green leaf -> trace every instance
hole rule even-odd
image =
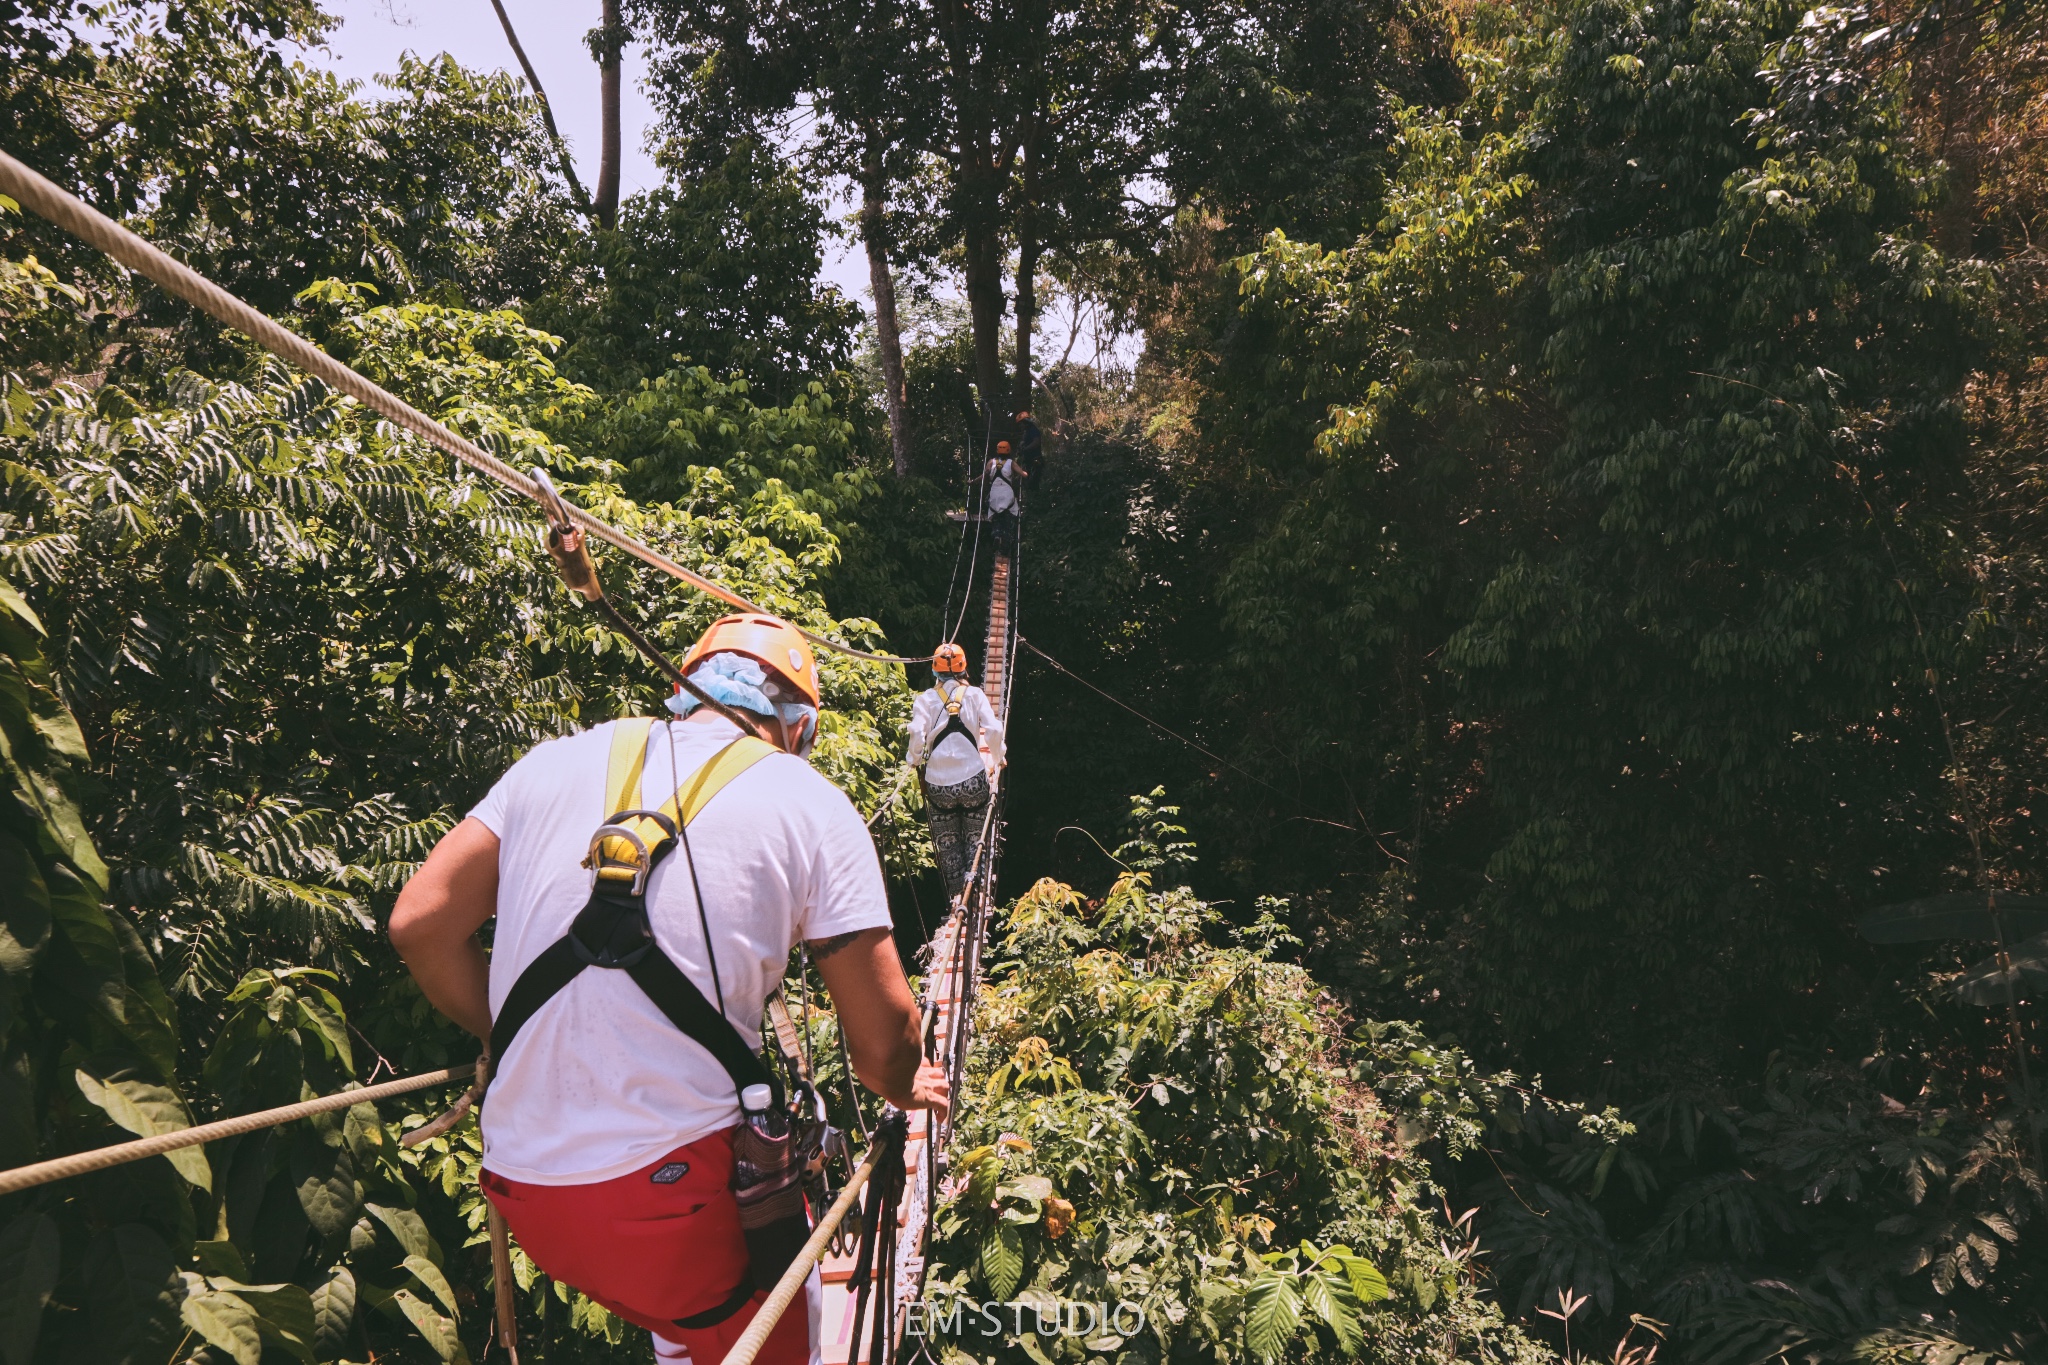
[[[299,1202],[316,1233],[324,1239],[338,1237],[352,1226],[360,1206],[361,1190],[354,1177],[353,1161],[345,1148],[327,1146],[310,1133],[299,1134],[292,1155],[292,1177]]]
[[[1352,1293],[1361,1304],[1383,1301],[1391,1298],[1391,1289],[1384,1275],[1363,1257],[1346,1256],[1341,1258],[1341,1265],[1349,1281]]]
[[[158,1078],[175,1085],[179,1047],[176,1013],[163,986],[156,963],[128,915],[114,909],[106,916],[120,946],[126,973],[127,993],[124,1010],[128,1038],[143,1057],[153,1064]]]
[[[448,1365],[466,1361],[467,1357],[453,1321],[440,1315],[428,1304],[407,1290],[399,1290],[392,1299],[429,1347]]]
[[[30,972],[37,956],[48,941],[53,922],[49,894],[40,869],[30,850],[10,833],[0,829],[0,883],[14,889],[0,903],[0,973],[20,977]],[[0,1016],[0,1031],[4,1031],[6,1020]]]
[[[1003,1164],[1000,1158],[992,1156],[975,1164],[969,1178],[966,1196],[971,1206],[978,1210],[987,1208],[995,1199],[997,1187],[1002,1174]]]
[[[393,1208],[372,1203],[365,1205],[366,1210],[389,1230],[407,1255],[418,1256],[438,1262],[438,1250],[421,1217],[413,1210]]]
[[[452,1288],[440,1268],[423,1256],[409,1255],[404,1260],[404,1267],[428,1289],[453,1318],[459,1321],[460,1315]]]
[[[252,1310],[257,1328],[263,1337],[313,1365],[312,1340],[315,1333],[315,1312],[310,1290],[296,1284],[248,1285],[233,1280],[219,1278],[208,1281],[211,1287],[239,1299]]]
[[[249,1273],[242,1253],[232,1240],[201,1240],[194,1244],[193,1259],[200,1271],[209,1276],[246,1281]]]
[[[990,1224],[984,1236],[980,1251],[980,1264],[983,1275],[995,1299],[1008,1300],[1018,1287],[1023,1271],[1023,1253],[1021,1235],[1014,1224],[998,1221]]]
[[[1954,939],[1993,940],[1999,936],[1983,891],[1937,895],[1880,907],[1867,913],[1858,923],[1859,932],[1871,943],[1890,944]],[[2008,940],[2048,932],[2048,896],[1999,894],[1996,899],[1999,921]]]
[[[185,1298],[180,1309],[181,1319],[210,1345],[224,1352],[239,1365],[261,1365],[262,1337],[256,1312],[240,1297],[205,1286],[202,1280],[202,1287]]]
[[[305,982],[297,1002],[302,1016],[312,1024],[332,1056],[338,1060],[345,1072],[355,1074],[342,1005],[327,989]]]
[[[98,1365],[120,1365],[149,1351],[152,1320],[173,1320],[185,1290],[169,1246],[153,1229],[136,1222],[102,1230],[88,1247],[78,1275],[82,1285],[80,1354]],[[161,1356],[150,1353],[151,1365],[156,1365]]]
[[[99,1013],[125,1032],[128,987],[120,942],[101,903],[99,891],[79,880],[69,868],[60,864],[51,871],[50,890],[55,939],[70,949],[69,954],[45,953],[40,966],[51,970],[61,988],[81,1001],[90,1003]]]
[[[1968,1003],[1982,1007],[2004,1006],[2010,999],[2039,998],[2048,986],[2048,931],[2008,948],[2009,968],[2001,966],[1996,955],[1976,964],[1955,984],[1957,997]]]
[[[1329,1322],[1335,1310],[1335,1305],[1331,1297],[1329,1284],[1323,1275],[1311,1273],[1300,1277],[1300,1296],[1303,1306],[1318,1319]]]
[[[75,1072],[76,1084],[87,1099],[107,1113],[120,1127],[143,1138],[181,1131],[192,1126],[180,1096],[169,1088],[131,1079],[98,1080],[82,1069]],[[197,1145],[162,1154],[186,1181],[211,1192],[212,1173],[202,1146]]]
[[[1248,1290],[1245,1324],[1246,1344],[1253,1354],[1265,1360],[1277,1359],[1298,1334],[1300,1323],[1300,1304],[1291,1277],[1266,1273],[1255,1280]]]
[[[323,1361],[338,1358],[347,1344],[348,1333],[355,1315],[357,1295],[355,1279],[348,1266],[338,1265],[327,1281],[312,1291],[314,1318],[312,1345],[316,1356]]]
[[[0,1365],[31,1365],[39,1335],[44,1307],[52,1294],[59,1272],[61,1241],[56,1223],[44,1213],[32,1212],[19,1216],[0,1231]]]
[[[1333,1331],[1341,1353],[1354,1356],[1365,1334],[1362,1307],[1352,1291],[1350,1280],[1339,1267],[1309,1273],[1303,1280],[1303,1299],[1311,1311]]]

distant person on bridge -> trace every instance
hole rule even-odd
[[[740,1335],[807,1230],[793,1163],[772,1167],[775,1208],[767,1211],[759,1153],[756,1135],[788,1131],[777,1085],[759,1056],[761,1016],[797,941],[806,942],[831,994],[859,1079],[902,1109],[947,1109],[945,1072],[924,1062],[918,1014],[895,951],[880,862],[852,802],[805,761],[816,733],[820,697],[811,647],[786,621],[751,614],[719,620],[688,654],[682,668],[694,686],[747,721],[752,735],[686,693],[669,703],[678,718],[618,720],[532,748],[438,845],[398,898],[389,933],[426,997],[447,1016],[491,1044],[491,1083],[482,1112],[484,1188],[526,1253],[548,1274],[654,1334],[657,1360],[715,1365]],[[793,1310],[778,1322],[760,1358],[772,1365],[803,1365],[813,1358],[820,1289],[812,1273],[809,1314]],[[488,956],[475,935],[494,915],[498,921]],[[749,1156],[736,1191],[735,1142]]]
[[[997,548],[1004,553],[1013,553],[1017,546],[1018,520],[1020,513],[1020,472],[1012,455],[1010,443],[1006,440],[997,442],[996,453],[989,459],[985,473],[988,484],[987,503]]]
[[[920,770],[932,838],[942,880],[949,900],[958,899],[967,882],[980,842],[995,775],[1004,762],[1004,731],[984,692],[968,683],[966,655],[959,645],[946,642],[933,654],[934,687],[917,697],[911,721],[907,762]]]
[[[1040,429],[1028,410],[1014,414],[1019,428],[1016,463],[1026,486],[1034,486],[1038,484],[1043,462],[1043,439]]]

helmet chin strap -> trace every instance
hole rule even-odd
[[[764,728],[768,733],[765,737],[779,749],[786,753],[795,754],[796,748],[791,741],[788,723],[779,716],[764,718]]]

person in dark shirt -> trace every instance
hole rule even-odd
[[[1043,452],[1041,431],[1029,411],[1015,413],[1019,429],[1016,464],[1027,486],[1036,484],[1042,466]]]

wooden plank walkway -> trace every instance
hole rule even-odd
[[[930,1164],[927,1160],[928,1124],[913,1120],[903,1153],[906,1173],[903,1199],[896,1213],[899,1230],[896,1275],[898,1322],[921,1286]],[[926,997],[937,1001],[933,1056],[948,1057],[965,997],[967,972],[972,970],[973,954],[956,952],[962,919],[956,908],[932,940]],[[849,1284],[855,1263],[851,1248],[845,1254],[826,1257],[820,1266],[824,1292],[821,1325],[823,1359],[827,1365],[847,1365],[855,1297]]]
[[[936,1177],[934,1163],[928,1159],[931,1135],[928,1124],[913,1120],[904,1151],[906,1177],[903,1198],[896,1212],[899,1231],[895,1283],[898,1338],[909,1308],[922,1289],[930,1184]],[[979,958],[978,945],[959,943],[965,920],[964,905],[956,904],[927,949],[926,1005],[936,1004],[932,1057],[950,1057],[956,1032],[965,1025],[964,1011]],[[982,687],[999,719],[1004,716],[1005,686],[1010,665],[1010,622],[1013,587],[1010,555],[998,553],[993,566]],[[823,1301],[820,1325],[824,1365],[848,1365],[856,1295],[851,1284],[855,1258],[851,1248],[843,1255],[828,1255],[821,1263]],[[993,857],[1000,844],[1000,831],[992,831],[986,856]]]

